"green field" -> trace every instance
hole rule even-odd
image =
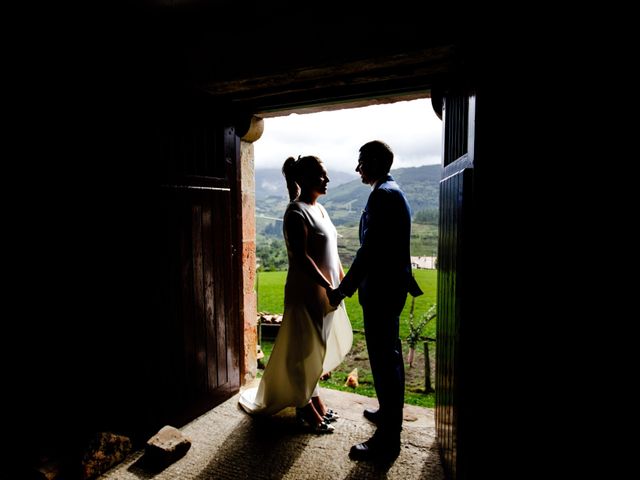
[[[360,386],[354,392],[373,397],[375,393],[369,368],[363,332],[362,312],[356,293],[353,297],[345,299],[347,309],[354,333],[354,345],[351,352],[340,367],[333,372],[331,378],[320,383],[323,387],[349,391],[354,390],[343,386],[348,374],[357,366]],[[258,272],[256,288],[258,297],[258,312],[282,313],[284,286],[287,272]],[[428,407],[434,407],[434,394],[424,392],[424,358],[422,344],[416,348],[416,357],[413,368],[409,368],[405,362],[406,382],[405,399],[406,403]],[[414,323],[417,324],[422,315],[436,302],[437,270],[414,270],[415,277],[425,294],[416,298],[414,310]],[[408,348],[406,338],[409,333],[409,315],[412,297],[408,297],[400,322],[400,336],[403,341],[404,358],[406,362]],[[431,364],[431,381],[433,387],[435,380],[435,342],[429,342],[429,356]],[[436,338],[436,319],[428,323],[422,334],[427,337]],[[271,342],[263,341],[261,346],[265,354],[266,363],[272,347]]]
[[[256,253],[260,267],[260,271],[271,271],[286,270],[288,263],[286,248],[282,235],[282,223],[273,220],[257,217],[256,222]],[[438,239],[438,226],[429,224],[412,223],[411,232],[411,243],[410,250],[413,256],[436,256]],[[360,245],[359,238],[359,228],[357,224],[345,224],[336,226],[339,235],[338,248],[340,259],[344,265],[350,265]]]
[[[412,223],[411,230],[411,242],[410,251],[413,256],[436,256],[438,237],[438,227],[434,225],[427,225]],[[348,265],[352,262],[356,252],[360,246],[358,233],[359,229],[358,225],[341,225],[336,227],[340,236],[338,246],[340,258],[344,265]]]

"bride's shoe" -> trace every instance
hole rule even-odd
[[[340,417],[337,412],[336,412],[331,409],[327,409],[325,414],[324,414],[323,418],[325,422],[329,423],[337,421]]]
[[[336,429],[328,423],[326,419],[323,419],[320,423],[316,424],[310,422],[304,417],[304,413],[302,408],[296,408],[296,418],[299,425],[305,428],[314,433],[322,434],[327,433],[331,433]]]
[[[322,434],[327,433],[333,433],[336,429],[331,425],[325,421],[323,421],[319,424],[314,425],[316,426],[312,426],[307,423],[309,429],[314,433]]]

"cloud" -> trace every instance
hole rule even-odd
[[[255,143],[255,168],[280,168],[287,156],[316,155],[322,159],[329,172],[336,170],[354,172],[358,156],[358,150],[362,144],[375,139],[384,141],[390,145],[395,155],[393,169],[441,163],[441,151],[442,123],[434,113],[429,98],[382,105],[301,115],[297,114],[264,119],[264,132],[260,140]]]

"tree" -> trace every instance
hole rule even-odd
[[[412,302],[409,317],[409,326],[410,332],[406,339],[409,345],[408,360],[409,367],[413,367],[413,362],[415,354],[415,347],[420,340],[423,340],[422,333],[428,322],[437,316],[436,309],[436,304],[433,304],[425,314],[423,314],[422,318],[416,326],[414,323],[414,317],[415,297],[412,297]]]

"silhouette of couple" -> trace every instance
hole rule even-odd
[[[422,293],[412,277],[410,262],[411,211],[405,195],[389,174],[393,161],[393,152],[386,143],[375,140],[361,146],[356,170],[364,183],[371,186],[371,192],[361,217],[359,230],[360,247],[351,266],[345,276],[338,254],[336,229],[318,198],[325,194],[330,180],[321,160],[313,156],[286,159],[282,168],[291,200],[284,214],[284,235],[288,253],[289,266],[285,288],[283,320],[264,374],[257,388],[247,389],[240,394],[240,405],[251,414],[274,414],[286,407],[295,406],[298,421],[313,433],[332,433],[339,415],[324,404],[319,394],[319,380],[324,372],[329,372],[340,364],[352,346],[352,329],[343,300],[357,292],[363,313],[366,343],[379,406],[377,410],[365,409],[364,416],[377,425],[376,433],[369,439],[350,448],[351,459],[391,461],[399,455],[404,397],[404,366],[399,335],[399,318],[408,294],[417,295]]]

